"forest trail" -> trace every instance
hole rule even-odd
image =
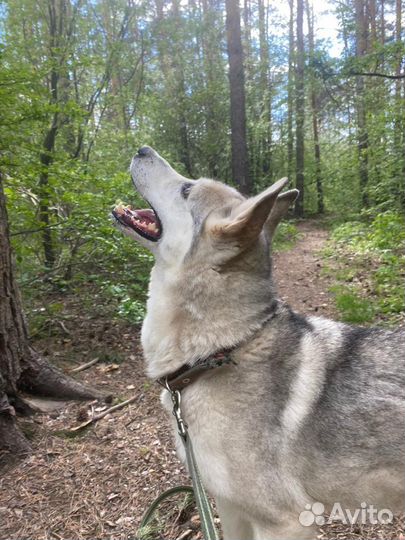
[[[316,220],[307,220],[298,223],[299,238],[295,245],[290,249],[277,252],[273,255],[273,276],[279,296],[296,311],[308,315],[317,315],[329,317],[334,317],[336,313],[332,296],[328,292],[330,281],[322,275],[323,262],[321,256],[321,252],[328,238],[328,231]]]
[[[98,363],[80,374],[79,378],[100,388],[108,389],[120,401],[136,396],[135,401],[123,409],[107,416],[77,436],[68,435],[69,430],[109,406],[98,403],[69,403],[50,413],[36,415],[20,422],[25,432],[33,434],[34,453],[16,467],[0,474],[0,539],[16,540],[25,538],[66,540],[72,538],[79,540],[101,539],[126,540],[133,538],[142,514],[156,496],[167,488],[190,482],[175,453],[169,421],[159,402],[160,389],[145,378],[138,330],[127,323],[85,312],[80,298],[64,298],[65,306],[74,316],[74,339],[61,333],[34,342],[37,349],[55,359],[67,371],[97,355],[101,357]],[[299,312],[309,314],[334,315],[333,302],[328,293],[329,282],[321,275],[322,263],[319,253],[327,240],[327,233],[315,220],[299,223],[300,238],[291,250],[274,253],[275,274],[280,296]],[[196,511],[179,511],[179,507],[164,507],[164,521],[167,525],[162,537],[171,539],[202,540]],[[399,537],[401,523],[397,522],[392,526],[380,526],[377,535],[363,529],[334,525],[322,527],[319,539],[360,539],[366,537],[376,537],[387,540]]]

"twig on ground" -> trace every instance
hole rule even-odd
[[[77,426],[70,428],[69,432],[75,432],[79,431],[103,418],[107,415],[111,413],[121,409],[138,399],[138,396],[133,396],[127,400],[109,408],[102,412],[93,416],[88,420]]]
[[[69,331],[63,321],[61,321],[59,320],[58,322],[62,329],[65,333],[65,334],[70,335],[71,335],[70,329]]]
[[[77,373],[83,371],[96,364],[99,360],[98,356],[90,361],[87,362],[77,367],[70,370],[71,373]]]
[[[184,540],[190,536],[193,532],[193,530],[191,529],[186,529],[183,533],[178,536],[176,540]]]

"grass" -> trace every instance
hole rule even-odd
[[[404,288],[404,269],[405,257],[403,253],[403,246],[405,239],[404,217],[392,212],[387,212],[379,215],[369,222],[356,221],[335,225],[332,229],[330,240],[323,253],[326,262],[325,269],[326,274],[334,279],[335,283],[330,290],[335,296],[335,302],[343,321],[358,324],[379,323],[393,325],[404,321],[405,315]]]
[[[272,246],[275,251],[281,251],[291,249],[299,239],[300,234],[295,224],[289,221],[284,221],[279,224],[272,242]]]
[[[335,300],[336,306],[340,312],[342,321],[355,324],[361,324],[370,323],[374,321],[376,315],[373,303],[369,300],[360,296],[353,290],[340,286],[331,287],[331,292],[335,293]]]

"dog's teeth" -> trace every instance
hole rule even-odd
[[[125,213],[125,207],[121,204],[117,206],[116,206],[114,210],[115,210],[116,214],[121,215]]]

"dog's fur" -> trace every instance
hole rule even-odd
[[[188,425],[203,482],[216,501],[226,540],[302,539],[316,536],[316,529],[301,526],[297,518],[306,504],[321,501],[328,510],[337,501],[345,508],[359,508],[362,502],[399,513],[404,510],[405,373],[404,332],[353,327],[322,318],[301,316],[277,299],[271,276],[270,244],[275,228],[296,196],[296,189],[280,195],[286,181],[281,180],[257,196],[247,199],[227,185],[209,179],[189,180],[180,175],[152,149],[146,148],[132,160],[131,172],[136,188],[157,212],[163,227],[162,237],[156,243],[145,239],[131,229],[118,223],[118,227],[152,251],[156,261],[151,276],[146,318],[142,330],[142,341],[149,377],[156,379],[225,348],[236,347],[233,357],[236,364],[208,372],[182,392],[182,411]],[[184,183],[191,184],[187,200],[181,195]],[[177,440],[179,456],[184,459],[182,444]],[[170,410],[170,401],[165,394],[162,401]]]

